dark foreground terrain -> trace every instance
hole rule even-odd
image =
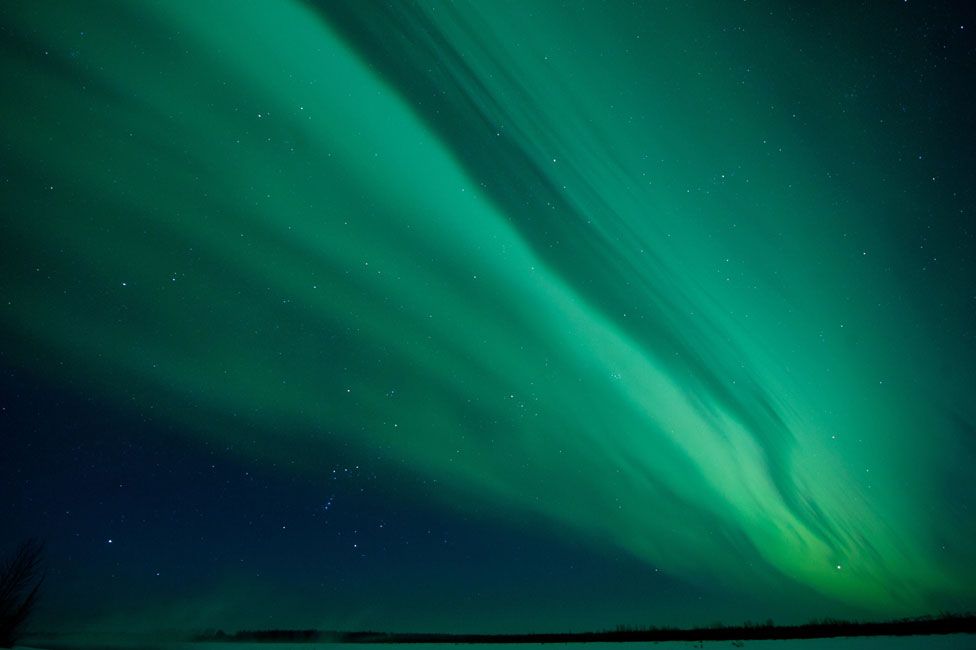
[[[719,625],[685,629],[664,627],[624,628],[608,631],[573,633],[485,634],[390,633],[366,631],[347,632],[314,630],[263,630],[228,633],[221,631],[203,633],[194,637],[194,641],[217,642],[283,642],[425,644],[436,643],[503,644],[597,642],[729,641],[815,639],[821,638],[965,634],[976,634],[976,614],[947,614],[936,617],[930,616],[881,622],[861,622],[826,620],[791,626],[778,626],[771,623],[728,626]]]

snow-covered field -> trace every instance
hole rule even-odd
[[[742,647],[753,650],[976,650],[976,635],[959,635],[820,639],[810,640],[764,641],[744,641]],[[111,650],[295,650],[318,648],[327,648],[331,650],[445,650],[458,647],[439,644],[413,644],[399,648],[386,644],[300,644],[188,643],[152,645],[142,644],[135,646],[124,644],[113,646],[101,643],[97,645],[68,645],[57,644],[48,647],[60,650],[94,650],[100,648]],[[686,650],[699,647],[697,643],[678,642],[650,643],[637,642],[624,644],[608,643],[546,645],[542,650],[639,650],[653,645],[653,650]],[[486,645],[470,646],[472,650],[540,650],[539,644],[520,645]],[[700,647],[715,650],[736,647],[730,641],[717,642],[706,642]],[[44,645],[32,646],[16,646],[28,650],[49,650]]]

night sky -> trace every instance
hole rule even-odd
[[[48,572],[35,626],[53,631],[278,627],[513,632],[836,616],[878,618],[976,609],[976,38],[976,11],[937,2],[397,1],[26,1],[0,4],[0,548],[33,536],[46,541]]]

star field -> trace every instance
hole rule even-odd
[[[744,3],[732,5],[601,2],[474,3],[286,2],[14,2],[0,9],[0,125],[0,393],[2,545],[33,534],[47,540],[51,574],[42,621],[51,628],[272,626],[516,631],[840,616],[895,616],[973,609],[976,574],[973,463],[976,459],[976,326],[972,98],[974,64],[973,11],[935,3]]]

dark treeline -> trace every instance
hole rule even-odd
[[[195,636],[193,641],[218,642],[222,641],[229,642],[281,642],[286,643],[315,642],[323,642],[338,641],[342,633],[310,629],[306,630],[245,630],[229,634],[221,630],[204,632]]]
[[[221,630],[204,632],[195,636],[194,641],[259,642],[379,643],[450,643],[489,644],[532,643],[692,641],[732,641],[806,639],[840,637],[932,635],[976,633],[976,614],[946,614],[880,622],[864,622],[829,619],[819,620],[800,625],[777,626],[771,621],[728,626],[717,623],[707,627],[685,629],[669,627],[646,627],[642,628],[621,626],[611,631],[572,633],[478,634],[393,633],[365,631],[275,630],[244,631],[228,634]]]

